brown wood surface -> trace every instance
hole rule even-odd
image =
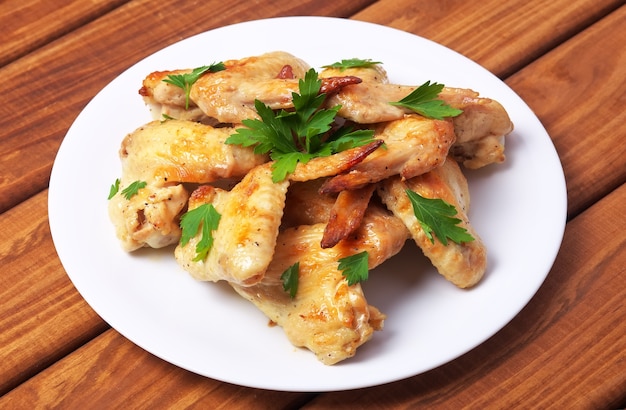
[[[59,2],[44,2],[36,0],[5,0],[0,3],[0,13],[2,24],[2,46],[0,50],[0,67],[66,34],[99,16],[112,10],[128,0],[93,0],[88,2],[79,0],[75,0]]]
[[[505,2],[494,0],[413,1],[403,0],[313,2],[261,2],[121,1],[68,2],[64,7],[33,0],[18,3],[11,0],[0,4],[0,25],[3,29],[0,69],[4,83],[0,107],[0,252],[3,267],[0,282],[0,408],[63,407],[175,408],[193,406],[203,408],[411,408],[615,408],[626,405],[626,286],[626,221],[626,149],[620,138],[626,135],[624,108],[626,83],[626,9],[619,0],[600,0]],[[501,77],[530,104],[551,135],[563,164],[568,185],[569,219],[562,247],[549,277],[527,307],[507,326],[482,345],[458,359],[430,372],[388,385],[354,391],[318,394],[272,392],[231,385],[198,376],[154,357],[120,335],[97,316],[75,290],[56,255],[47,223],[47,182],[56,151],[71,122],[94,94],[124,69],[162,47],[199,32],[240,21],[282,15],[320,15],[349,17],[391,26],[429,38],[469,56]],[[357,42],[346,34],[343,39]]]

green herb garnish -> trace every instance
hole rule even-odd
[[[445,247],[448,245],[448,238],[457,244],[474,241],[474,237],[469,234],[466,229],[457,225],[463,221],[454,217],[457,213],[456,208],[452,205],[439,198],[432,199],[423,197],[407,188],[406,192],[412,204],[415,216],[431,243],[434,243],[433,233]]]
[[[185,93],[185,109],[189,109],[189,98],[191,87],[205,72],[218,72],[226,69],[225,65],[221,62],[219,63],[214,63],[208,66],[203,66],[193,69],[192,72],[183,74],[173,74],[169,75],[164,79],[162,81],[173,85],[183,89]]]
[[[397,102],[390,102],[390,104],[407,108],[423,116],[435,119],[442,119],[446,117],[454,117],[459,115],[464,111],[452,107],[446,104],[443,100],[437,99],[438,95],[443,89],[445,85],[436,83],[431,84],[430,81],[427,81],[401,100]]]
[[[297,262],[288,268],[282,273],[281,278],[283,285],[283,289],[290,294],[291,299],[295,298],[298,289],[299,277],[299,262]]]
[[[212,232],[217,230],[221,216],[217,211],[212,204],[204,204],[183,214],[181,218],[180,224],[182,231],[180,245],[185,246],[201,229],[201,237],[196,246],[196,257],[192,260],[195,262],[204,260],[211,248],[214,240]]]
[[[323,68],[337,68],[343,71],[349,68],[367,68],[379,64],[383,64],[377,61],[373,61],[370,59],[363,59],[353,58],[351,59],[343,59],[339,62],[336,62],[332,64],[323,66]]]
[[[144,188],[147,184],[145,181],[140,181],[138,180],[133,182],[127,187],[123,190],[122,189],[121,194],[128,200],[130,200],[133,196],[137,194],[140,189]],[[119,190],[119,186],[118,184],[118,188]]]
[[[368,274],[369,270],[368,265],[368,261],[369,255],[367,251],[363,251],[363,252],[339,259],[339,264],[338,268],[343,271],[342,274],[347,280],[350,286],[368,279]]]
[[[272,167],[272,178],[274,182],[280,182],[293,172],[298,163],[305,163],[314,158],[328,156],[347,149],[364,145],[373,141],[374,132],[370,130],[352,131],[343,127],[330,135],[329,133],[340,106],[327,109],[321,108],[325,99],[325,93],[320,94],[321,83],[315,70],[311,69],[306,73],[305,78],[299,80],[299,93],[292,93],[294,109],[290,111],[282,110],[276,112],[259,100],[255,100],[255,108],[261,119],[246,119],[241,122],[248,128],[239,128],[226,140],[227,144],[241,145],[245,147],[254,146],[255,153],[260,154],[269,153],[271,159],[275,161]]]
[[[119,178],[115,180],[114,184],[111,185],[110,190],[108,197],[108,200],[112,199],[117,193],[119,191],[120,183],[121,182]]]

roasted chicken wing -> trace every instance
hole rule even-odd
[[[179,244],[175,250],[175,257],[179,264],[196,279],[206,281],[215,281],[224,280],[245,286],[249,286],[261,280],[273,256],[277,237],[284,209],[286,192],[289,185],[288,181],[273,183],[271,175],[271,163],[266,163],[253,169],[229,191],[206,185],[196,189],[189,201],[189,210],[210,202],[221,216],[217,230],[213,234],[215,239],[206,259],[195,261],[197,244],[201,239],[201,231],[184,246]]]
[[[353,356],[357,348],[371,338],[374,331],[382,329],[385,316],[367,302],[359,284],[349,286],[338,267],[338,259],[364,251],[369,252],[369,267],[372,269],[399,252],[408,236],[406,228],[400,221],[383,209],[371,208],[364,218],[364,222],[354,234],[333,248],[323,249],[319,245],[326,224],[292,227],[280,233],[274,257],[262,281],[254,286],[231,285],[239,294],[253,303],[270,319],[283,328],[292,344],[310,349],[322,363],[330,365]],[[293,300],[283,288],[282,272],[299,261],[299,281],[298,292]]]
[[[150,185],[138,190],[137,194],[128,199],[120,193],[116,194],[108,203],[109,216],[115,228],[116,234],[124,251],[131,252],[143,247],[160,248],[177,243],[180,237],[179,216],[186,206],[189,195],[186,189],[181,185],[159,187]],[[120,184],[122,189],[127,187],[130,182],[124,179]]]
[[[378,193],[384,203],[397,217],[403,221],[411,233],[412,238],[441,274],[451,282],[461,288],[466,288],[475,285],[483,276],[487,267],[486,249],[481,239],[471,225],[467,215],[469,211],[470,197],[466,179],[455,161],[448,160],[441,166],[425,174],[404,181],[398,176],[383,181],[379,184]],[[427,237],[415,216],[412,205],[406,193],[407,188],[426,198],[439,198],[454,206],[457,211],[456,218],[462,219],[461,225],[474,237],[474,241],[458,244],[451,241],[445,246],[436,238],[433,242]]]
[[[215,128],[211,126],[190,121],[169,120],[165,121],[153,121],[139,128],[125,137],[121,144],[120,155],[124,178],[130,181],[139,180],[158,186],[181,182],[207,183],[226,178],[240,178],[253,168],[267,161],[268,156],[255,154],[252,148],[245,148],[238,145],[225,144],[224,142],[234,131],[232,127]]]
[[[377,126],[375,132],[375,137],[383,141],[385,146],[375,151],[358,164],[351,168],[349,172],[335,176],[327,181],[322,188],[321,192],[327,193],[359,188],[371,183],[377,182],[394,175],[399,174],[404,178],[409,178],[429,171],[444,162],[451,146],[456,141],[452,125],[449,121],[428,119],[415,114]]]

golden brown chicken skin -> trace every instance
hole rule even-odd
[[[457,163],[452,160],[448,160],[441,166],[427,173],[405,181],[398,177],[389,178],[379,184],[378,193],[384,203],[397,217],[403,221],[411,233],[412,238],[441,274],[448,280],[461,288],[467,288],[476,284],[484,275],[487,265],[487,254],[485,245],[471,225],[467,215],[469,211],[470,196],[466,180]],[[444,246],[437,238],[432,242],[426,235],[416,218],[410,201],[406,193],[407,188],[426,198],[439,198],[454,206],[457,211],[456,217],[462,221],[460,225],[464,228],[474,237],[473,241],[459,244],[450,241]]]
[[[305,347],[312,351],[323,364],[331,365],[354,356],[358,347],[370,339],[374,331],[382,329],[385,316],[367,303],[360,284],[349,286],[338,267],[338,259],[364,251],[369,251],[369,268],[372,269],[399,252],[408,236],[406,228],[400,221],[381,208],[370,208],[360,228],[350,237],[331,249],[322,249],[319,244],[326,224],[319,224],[289,228],[279,235],[274,257],[262,281],[252,287],[231,284],[239,294],[253,303],[271,320],[282,327],[292,344]],[[282,272],[299,261],[299,284],[297,294],[293,300],[284,289],[281,278]]]

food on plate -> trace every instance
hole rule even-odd
[[[409,114],[400,119],[383,123],[374,127],[375,137],[384,141],[385,149],[377,150],[347,172],[339,174],[328,180],[320,190],[325,193],[335,193],[346,190],[360,188],[368,184],[375,183],[394,175],[400,175],[404,178],[420,175],[444,163],[448,155],[449,150],[455,139],[453,127],[449,121],[431,119],[415,114]]]
[[[414,241],[431,261],[440,274],[460,288],[466,288],[475,285],[482,277],[486,269],[486,249],[481,239],[469,222],[467,214],[470,204],[470,196],[467,182],[457,163],[453,161],[446,161],[443,165],[434,169],[427,173],[408,179],[403,179],[399,176],[395,176],[382,181],[377,187],[377,191],[382,201],[395,216],[402,220],[409,230]],[[414,192],[426,198],[436,198],[444,201],[448,204],[454,206],[456,213],[455,217],[461,220],[460,224],[475,240],[457,243],[453,241],[432,241],[415,216],[414,209],[410,196],[406,194],[407,190]]]
[[[233,283],[247,286],[257,283],[262,279],[273,256],[282,216],[289,181],[273,182],[269,162],[254,168],[238,183],[229,191],[207,185],[203,185],[194,191],[189,202],[189,211],[195,210],[203,203],[212,204],[220,217],[219,224],[213,233],[213,243],[205,259],[197,259],[196,251],[198,244],[203,238],[197,235],[193,237],[185,245],[179,244],[175,251],[175,256],[180,265],[196,279],[213,281],[226,280]]]
[[[408,236],[407,227],[381,207],[373,206],[368,209],[362,223],[356,233],[332,248],[321,249],[320,242],[326,224],[303,225],[286,229],[279,234],[274,257],[262,281],[250,287],[231,284],[238,293],[253,303],[273,321],[283,328],[290,341],[296,346],[303,346],[310,349],[323,364],[334,364],[355,354],[357,347],[369,340],[375,330],[381,330],[385,316],[376,308],[368,304],[360,284],[349,285],[338,266],[337,261],[345,257],[367,251],[369,270],[374,268],[400,251]],[[283,272],[295,263],[299,264],[299,277],[298,296],[293,299],[285,292],[281,278]]]
[[[122,175],[110,188],[109,214],[124,250],[175,245],[174,256],[181,267],[199,281],[226,281],[237,293],[257,306],[272,322],[281,326],[292,344],[310,349],[323,364],[332,365],[355,355],[357,349],[383,327],[386,315],[368,304],[360,282],[366,281],[370,270],[397,254],[407,240],[414,241],[443,277],[461,289],[477,285],[487,269],[487,249],[469,220],[469,188],[461,167],[478,168],[504,161],[504,138],[514,127],[501,104],[467,89],[452,88],[428,81],[417,87],[391,83],[380,61],[351,59],[321,67],[319,73],[302,60],[286,52],[278,51],[194,68],[152,72],[146,76],[139,91],[155,119],[124,137],[120,150]]]

